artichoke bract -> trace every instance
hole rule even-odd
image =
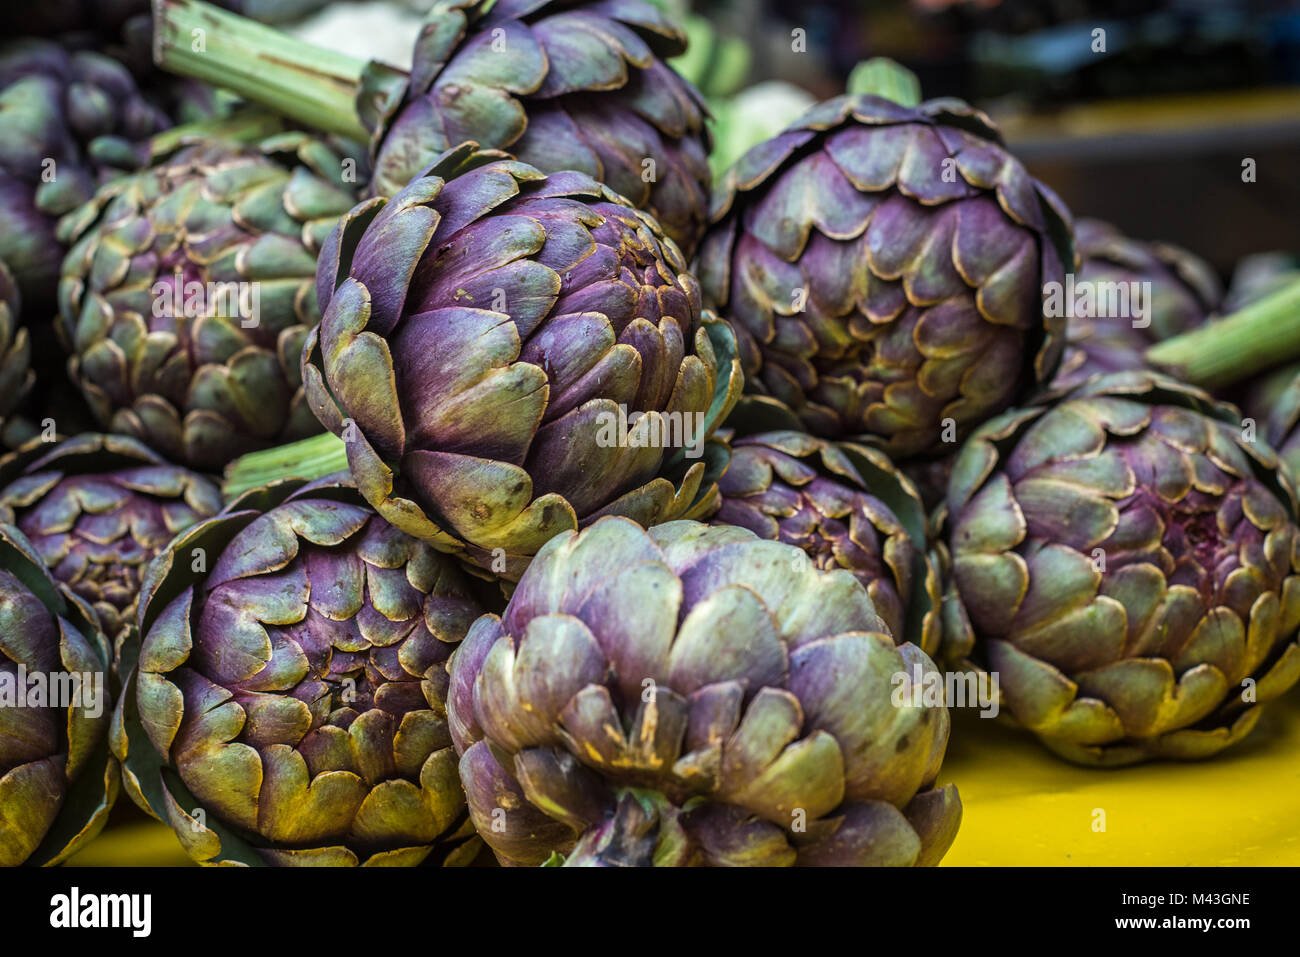
[[[0,259],[0,446],[15,448],[34,435],[34,427],[23,414],[23,403],[31,391],[35,380],[35,373],[31,366],[31,345],[27,330],[18,324],[21,311],[21,295],[13,278],[4,262]]]
[[[686,49],[686,33],[659,8],[641,0],[587,2],[583,0],[452,0],[436,5],[417,41],[411,75],[399,100],[389,102],[375,130],[375,193],[392,196],[445,150],[467,140],[502,149],[548,173],[574,169],[589,174],[652,215],[690,258],[705,229],[711,179],[704,102],[695,88],[663,61]]]
[[[1300,482],[1300,369],[1288,366],[1254,384],[1247,390],[1242,402],[1245,413],[1256,418],[1256,426],[1271,447],[1276,450],[1283,466],[1290,470],[1290,478],[1293,483]]]
[[[108,682],[108,645],[91,608],[49,578],[39,555],[16,527],[0,523],[0,866],[60,864],[102,831],[120,787],[120,772],[108,749],[107,734],[112,704]]]
[[[1243,738],[1259,720],[1261,704],[1287,691],[1300,677],[1300,548],[1295,487],[1269,447],[1251,438],[1236,410],[1191,387],[1149,372],[1120,372],[1091,379],[1052,405],[1009,411],[978,429],[958,456],[949,489],[944,540],[951,556],[951,583],[944,610],[945,654],[950,660],[997,672],[1005,708],[1052,749],[1076,762],[1114,766],[1152,758],[1206,757]]]
[[[999,133],[984,114],[956,99],[933,100],[914,107],[859,93],[821,103],[779,135],[750,149],[726,174],[714,194],[713,221],[696,261],[706,304],[730,320],[736,330],[749,392],[783,403],[796,413],[809,433],[826,438],[869,435],[896,458],[938,452],[1051,378],[1063,346],[1064,319],[1044,315],[1044,284],[1063,281],[1066,265],[1073,262],[1068,211],[1002,147]]]
[[[452,660],[448,713],[471,818],[502,864],[534,865],[563,858],[567,865],[926,865],[938,862],[955,836],[962,810],[955,786],[934,787],[947,742],[950,721],[941,701],[923,704],[913,693],[937,676],[930,659],[911,643],[896,646],[865,590],[849,572],[816,570],[800,550],[734,527],[676,521],[645,530],[626,519],[611,517],[549,541],[529,567],[502,615],[479,618]]]
[[[929,557],[925,509],[914,486],[879,450],[848,443],[837,444],[795,431],[772,431],[729,440],[730,460],[718,482],[721,504],[710,523],[745,527],[761,538],[791,544],[806,552],[820,570],[848,569],[864,586],[895,639],[911,641],[931,656],[938,652],[940,633],[939,611],[941,602],[939,578]]]
[[[545,174],[526,164],[467,144],[450,152],[390,200],[367,200],[344,217],[319,258],[318,294],[324,316],[303,350],[303,378],[309,402],[322,423],[344,440],[348,463],[361,494],[394,525],[501,577],[516,580],[533,554],[551,537],[605,514],[625,515],[646,525],[704,514],[716,505],[716,488],[705,481],[704,442],[735,402],[742,379],[729,326],[701,314],[698,287],[676,247],[650,218],[582,172]]]
[[[328,478],[317,483],[285,482],[240,497],[223,512],[183,533],[151,566],[141,593],[138,623],[142,638],[137,667],[129,674],[113,718],[112,737],[127,792],[140,807],[170,824],[188,853],[199,863],[262,865],[415,865],[437,851],[453,862],[478,850],[467,823],[444,706],[450,651],[484,610],[454,560],[403,534],[376,515],[347,484]]]
[[[0,460],[0,519],[20,527],[54,577],[93,606],[106,634],[117,643],[125,638],[124,631],[133,620],[144,566],[178,533],[222,509],[220,490],[214,482],[185,468],[172,465],[140,443],[128,437],[87,433],[53,444],[37,439]]]
[[[107,57],[88,51],[70,53],[55,42],[23,39],[0,47],[0,252],[30,304],[49,303],[65,248],[56,238],[56,220],[91,198],[106,169],[90,148],[93,141],[104,136],[134,144],[171,125],[167,117],[143,98],[126,68]]]
[[[1077,289],[1087,282],[1095,301],[1107,298],[1106,284],[1117,284],[1133,314],[1134,294],[1140,294],[1144,315],[1107,316],[1098,314],[1070,316],[1066,329],[1067,346],[1051,387],[1065,390],[1096,374],[1145,368],[1146,347],[1203,325],[1216,310],[1223,299],[1222,287],[1211,266],[1192,253],[1169,243],[1138,241],[1125,236],[1112,224],[1083,218],[1075,222],[1075,241],[1080,263],[1076,271]]]
[[[103,427],[139,439],[173,461],[204,470],[217,470],[242,453],[311,435],[321,430],[302,397],[299,358],[308,329],[319,320],[314,285],[316,258],[329,231],[356,200],[347,179],[353,163],[322,142],[295,132],[268,138],[255,147],[213,142],[185,147],[155,167],[104,186],[94,201],[60,224],[61,233],[72,243],[59,287],[59,333],[70,352],[69,371]]]

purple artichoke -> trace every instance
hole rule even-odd
[[[317,256],[328,233],[355,201],[344,158],[320,141],[296,132],[270,137],[255,147],[213,142],[185,147],[155,167],[104,186],[93,202],[61,224],[61,233],[72,243],[61,279],[59,332],[70,352],[69,370],[104,429],[136,437],[174,461],[204,470],[217,470],[242,453],[317,434],[321,429],[302,397],[299,360],[308,329],[318,321],[314,282]]]
[[[938,677],[928,657],[911,643],[896,647],[867,593],[850,573],[816,571],[797,548],[758,539],[745,529],[680,521],[644,530],[631,521],[612,517],[551,539],[528,568],[503,615],[479,618],[452,660],[448,713],[472,821],[502,863],[529,865],[563,858],[568,865],[921,865],[937,863],[955,836],[962,809],[954,786],[934,787],[948,738],[948,713],[912,697],[917,684]]]
[[[796,546],[809,555],[817,569],[847,569],[864,585],[877,611],[896,639],[912,641],[930,656],[938,652],[940,592],[938,576],[928,556],[927,526],[921,499],[909,480],[878,450],[848,443],[837,444],[794,431],[773,431],[730,440],[730,462],[718,482],[722,504],[710,523],[745,527],[762,538]]]
[[[112,739],[128,793],[142,808],[170,823],[188,853],[200,863],[262,865],[415,865],[436,854],[453,862],[473,857],[478,847],[467,824],[444,707],[449,653],[483,609],[456,561],[401,533],[374,513],[347,484],[287,482],[242,496],[219,515],[190,528],[151,567],[141,592],[138,624],[142,637],[137,668],[129,675],[113,721]]]
[[[137,441],[123,436],[84,434],[53,445],[37,440],[0,460],[0,518],[20,527],[53,576],[93,606],[106,633],[119,643],[133,618],[144,566],[178,533],[221,510],[220,491],[213,482],[184,468],[171,465]]]
[[[736,330],[749,392],[789,405],[811,434],[831,439],[865,434],[899,458],[940,450],[1051,378],[1062,350],[1064,320],[1044,316],[1043,284],[1062,280],[1072,257],[1068,211],[1002,147],[999,133],[985,115],[958,100],[935,100],[910,108],[873,95],[841,96],[818,106],[780,135],[749,150],[726,175],[715,195],[712,226],[700,250],[698,268],[706,303],[730,320]]]
[[[469,140],[505,150],[547,173],[574,169],[590,175],[654,216],[689,258],[704,232],[711,179],[704,102],[696,90],[663,61],[685,50],[686,35],[662,10],[643,0],[447,0],[436,5],[417,42],[411,76],[402,93],[385,104],[381,116],[373,119],[377,195],[394,195],[444,151]]]
[[[118,795],[120,777],[118,767],[108,751],[106,738],[112,701],[108,687],[108,644],[91,609],[49,577],[39,556],[17,528],[0,523],[0,682],[5,692],[0,697],[0,866],[58,864],[69,857],[99,834]]]
[[[1075,275],[1078,283],[1090,283],[1094,289],[1105,283],[1149,284],[1144,316],[1073,315],[1066,324],[1067,346],[1052,386],[1057,389],[1069,389],[1094,374],[1145,368],[1146,347],[1203,325],[1220,304],[1224,293],[1212,267],[1185,249],[1165,243],[1146,242],[1130,239],[1109,223],[1082,218],[1075,223],[1075,239],[1080,263]]]
[[[997,673],[1006,710],[1056,752],[1081,763],[1117,765],[1153,758],[1206,757],[1243,738],[1259,720],[1261,704],[1282,694],[1300,679],[1300,541],[1295,487],[1269,447],[1245,438],[1238,412],[1191,387],[1145,371],[1095,376],[1054,404],[1009,411],[985,424],[967,443],[953,469],[943,538],[951,560],[950,592],[945,601],[944,639],[947,658]]]
[[[0,258],[7,263],[30,305],[51,302],[64,250],[54,235],[57,218],[88,201],[107,170],[91,149],[92,140],[109,137],[129,143],[141,141],[170,125],[169,119],[144,99],[126,69],[111,59],[92,52],[71,53],[51,41],[23,40],[0,47]],[[113,141],[100,140],[97,151]]]
[[[610,513],[631,517],[645,525],[704,514],[716,506],[716,489],[705,481],[705,464],[694,457],[733,403],[741,385],[728,326],[701,314],[698,289],[676,247],[647,216],[583,173],[545,174],[496,152],[476,153],[472,144],[450,152],[390,200],[368,200],[343,218],[321,255],[317,291],[325,316],[306,342],[303,375],[307,396],[320,421],[345,441],[347,462],[363,496],[395,526],[512,581],[548,539]]]

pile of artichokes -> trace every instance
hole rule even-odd
[[[1205,758],[1249,735],[1264,706],[1300,680],[1300,381],[1291,369],[1249,417],[1200,386],[1195,363],[1154,368],[1156,353],[1300,306],[1294,283],[1225,299],[1214,272],[1191,253],[1073,216],[1011,153],[990,117],[956,99],[922,101],[901,68],[878,62],[855,74],[851,93],[814,105],[773,137],[764,126],[715,184],[706,99],[675,69],[688,33],[646,0],[439,0],[413,44],[409,73],[315,49],[196,0],[158,0],[151,20],[130,0],[75,23],[34,15],[1,60],[0,160],[0,440],[0,821],[0,864],[60,864],[97,835],[119,793],[172,830],[190,858],[208,865],[920,866],[937,864],[959,834],[963,804],[942,770],[958,688],[972,676],[1007,720],[1075,763]],[[128,70],[124,36],[144,34],[163,69],[225,86],[252,106],[177,128],[156,70]],[[1044,302],[1066,279],[1149,288],[1147,323],[1056,312]],[[99,38],[101,52],[63,45],[74,27]],[[26,699],[30,675],[50,678],[46,699]],[[728,113],[729,152],[747,127]],[[200,51],[187,38],[200,23],[211,41]]]

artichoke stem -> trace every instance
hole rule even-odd
[[[921,103],[921,89],[919,81],[915,74],[891,58],[875,57],[857,64],[851,73],[847,85],[847,92],[852,95],[874,95],[907,107],[915,107]]]
[[[228,502],[248,491],[288,478],[314,480],[348,468],[346,448],[342,440],[331,433],[324,433],[313,437],[262,451],[247,454],[231,462],[226,468],[222,489],[224,499]]]
[[[360,60],[292,38],[276,30],[198,0],[153,0],[154,24],[154,60],[161,68],[219,86],[313,128],[366,142],[370,135],[358,114],[356,100],[366,64]]]
[[[1154,366],[1186,382],[1211,389],[1229,385],[1272,367],[1300,357],[1300,278],[1226,317],[1157,344],[1146,352],[1147,360]]]

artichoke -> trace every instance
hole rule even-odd
[[[392,196],[447,150],[469,140],[504,150],[548,173],[577,170],[601,181],[658,219],[666,232],[690,257],[706,227],[711,176],[706,111],[699,93],[663,61],[685,49],[686,34],[661,10],[645,0],[438,0],[416,41],[410,75],[381,63],[365,62],[260,28],[194,0],[158,0],[156,60],[167,69],[211,82],[315,128],[370,140],[375,169],[370,195]],[[210,44],[203,52],[192,49],[192,30],[204,29]]]
[[[92,202],[62,223],[61,232],[71,244],[59,290],[59,332],[71,354],[68,369],[103,427],[138,439],[174,461],[202,470],[215,470],[242,453],[311,435],[321,430],[302,398],[299,357],[308,329],[319,320],[313,281],[317,255],[330,229],[355,200],[347,180],[351,163],[325,144],[296,132],[268,138],[255,147],[215,142],[185,147],[157,166],[104,187]]]
[[[118,794],[120,775],[106,745],[111,703],[107,685],[109,649],[92,609],[49,577],[38,554],[17,528],[0,523],[0,866],[59,864],[99,834]]]
[[[644,525],[705,514],[716,505],[716,488],[705,480],[704,441],[730,409],[741,387],[729,327],[701,314],[698,288],[678,250],[652,219],[579,171],[547,175],[528,165],[467,144],[447,154],[393,198],[365,201],[344,217],[320,257],[318,295],[324,318],[309,336],[303,356],[306,394],[320,421],[344,440],[348,464],[361,493],[384,517],[406,532],[509,580],[516,580],[533,554],[550,538],[608,513],[634,518]]]
[[[129,674],[113,720],[112,737],[127,792],[140,807],[170,823],[187,852],[199,863],[261,865],[415,865],[436,852],[455,862],[473,856],[479,847],[467,825],[444,706],[449,654],[483,610],[454,560],[397,531],[368,508],[352,488],[334,479],[312,484],[289,482],[252,492],[183,534],[150,567],[140,597],[138,667]]]
[[[18,325],[21,299],[16,283],[3,261],[0,261],[0,446],[16,447],[33,436],[32,426],[22,414],[22,406],[34,383],[35,374],[31,367],[31,349],[27,330]]]
[[[107,171],[101,156],[112,153],[113,141],[139,142],[170,125],[169,120],[142,96],[126,69],[111,59],[92,52],[71,53],[52,41],[23,40],[0,47],[0,256],[12,271],[29,305],[50,302],[64,250],[54,235],[57,219],[88,200]]]
[[[944,538],[952,567],[944,614],[945,655],[998,674],[1005,709],[1058,753],[1080,763],[1118,765],[1151,758],[1203,758],[1243,738],[1260,718],[1260,704],[1285,692],[1300,678],[1300,548],[1295,487],[1269,447],[1249,440],[1235,408],[1214,402],[1205,392],[1153,373],[1137,371],[1094,377],[1052,405],[1008,411],[978,429],[957,458],[948,494]]]
[[[133,620],[144,566],[179,532],[221,510],[220,490],[212,481],[184,468],[171,465],[136,440],[114,435],[82,434],[53,446],[38,439],[0,460],[0,518],[21,528],[53,577],[93,606],[106,634],[117,643],[125,638],[125,630]]]
[[[923,704],[912,693],[939,677],[928,657],[911,643],[896,646],[865,590],[845,571],[821,572],[794,547],[758,539],[746,529],[679,521],[644,530],[629,520],[611,517],[549,541],[528,569],[502,615],[479,618],[452,660],[448,713],[472,821],[503,864],[540,864],[562,854],[569,865],[929,865],[941,859],[955,835],[962,810],[955,786],[933,787],[947,742],[950,721],[941,701]]]
[[[1150,295],[1142,325],[1135,325],[1136,316],[1074,316],[1068,319],[1066,331],[1067,345],[1052,386],[1066,390],[1094,374],[1145,368],[1146,347],[1203,325],[1220,304],[1224,292],[1211,266],[1183,248],[1165,243],[1147,243],[1125,237],[1115,226],[1097,220],[1081,219],[1075,222],[1075,240],[1080,263],[1076,273],[1078,283],[1144,283]]]
[[[447,0],[435,6],[417,42],[411,76],[401,96],[387,102],[374,132],[375,193],[391,196],[445,150],[467,140],[510,151],[521,160],[547,172],[577,170],[590,175],[654,216],[689,259],[705,230],[711,178],[704,103],[695,88],[662,61],[685,50],[687,34],[662,11],[643,0]]]
[[[1073,262],[1068,211],[1001,146],[999,133],[985,115],[958,100],[935,100],[909,107],[872,95],[847,95],[822,103],[777,136],[750,149],[726,174],[715,193],[712,224],[696,263],[706,303],[731,320],[738,338],[748,391],[790,407],[811,434],[831,439],[866,434],[897,458],[939,451],[1052,377],[1063,346],[1063,319],[1044,316],[1043,284],[1063,281],[1066,265]]]
[[[718,483],[722,504],[710,523],[745,527],[761,538],[794,545],[809,555],[817,569],[847,569],[863,584],[892,635],[915,643],[930,656],[938,652],[940,591],[938,575],[929,557],[924,507],[914,486],[879,450],[848,443],[836,444],[795,431],[771,431],[730,440],[730,460]]]

